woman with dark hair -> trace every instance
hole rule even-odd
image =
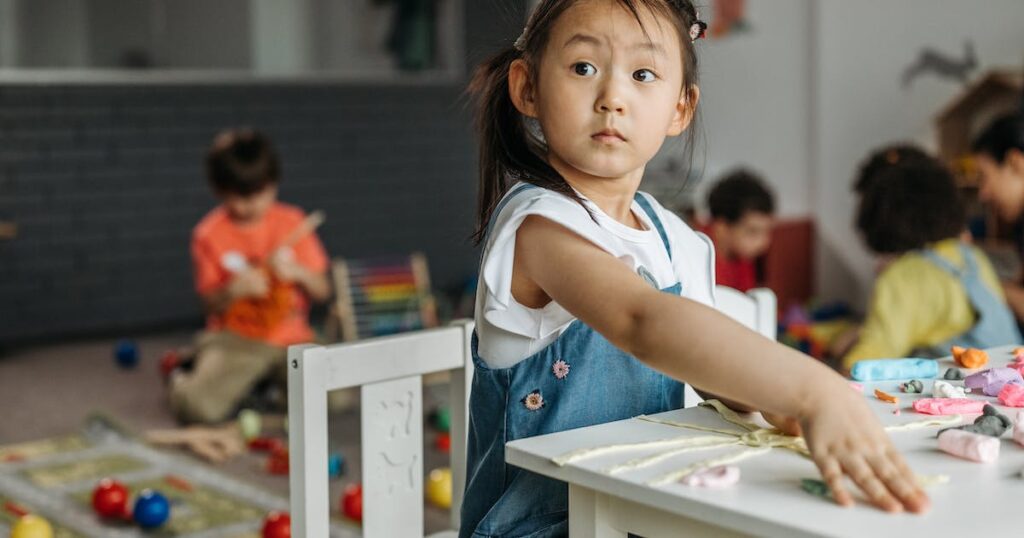
[[[980,176],[979,199],[990,204],[1001,218],[1008,222],[1019,222],[1024,212],[1024,115],[1013,113],[995,119],[975,140],[972,148]],[[1008,302],[1019,322],[1024,322],[1024,288],[1019,280],[1002,283]],[[1018,249],[1024,251],[1024,236],[1017,238],[1016,244]]]

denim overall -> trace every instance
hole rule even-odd
[[[965,333],[933,348],[938,357],[948,355],[951,346],[982,349],[1005,345],[1022,344],[1022,338],[1014,317],[1006,304],[997,297],[986,285],[981,278],[979,269],[972,249],[961,243],[960,248],[964,268],[955,268],[950,262],[933,251],[927,250],[922,253],[926,259],[959,280],[967,293],[968,299],[977,316],[976,324]]]
[[[475,371],[471,389],[466,492],[462,507],[460,537],[524,537],[537,538],[567,535],[568,488],[565,483],[505,464],[505,444],[513,440],[677,409],[683,406],[683,384],[655,371],[617,348],[595,331],[577,319],[553,343],[510,368],[490,369],[478,355],[477,336],[473,335],[472,348]],[[635,199],[657,229],[670,260],[672,255],[667,235],[656,213],[644,197],[637,193]],[[511,192],[493,214],[498,214],[509,199],[534,186],[524,185]],[[661,291],[677,295],[681,293],[681,284],[675,283]]]

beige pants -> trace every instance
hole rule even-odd
[[[230,419],[240,403],[262,380],[271,379],[286,389],[287,383],[287,349],[248,339],[227,331],[213,332],[202,332],[196,339],[197,353],[193,370],[189,372],[176,374],[170,380],[170,404],[172,411],[183,422],[217,423]]]

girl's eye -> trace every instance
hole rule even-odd
[[[642,82],[652,82],[657,79],[657,76],[651,71],[647,69],[642,69],[633,73],[634,80]]]
[[[588,63],[584,62],[580,62],[573,65],[573,69],[576,74],[582,76],[590,76],[596,73],[596,68],[592,65]]]

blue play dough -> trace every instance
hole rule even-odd
[[[851,376],[854,380],[863,381],[900,380],[907,379],[931,379],[938,376],[939,370],[937,361],[932,359],[884,359],[880,360],[865,360],[855,363],[851,371]]]
[[[158,492],[150,490],[144,490],[139,494],[134,506],[133,515],[134,520],[142,527],[149,529],[158,527],[162,525],[169,519],[170,511],[170,506],[166,497]]]

